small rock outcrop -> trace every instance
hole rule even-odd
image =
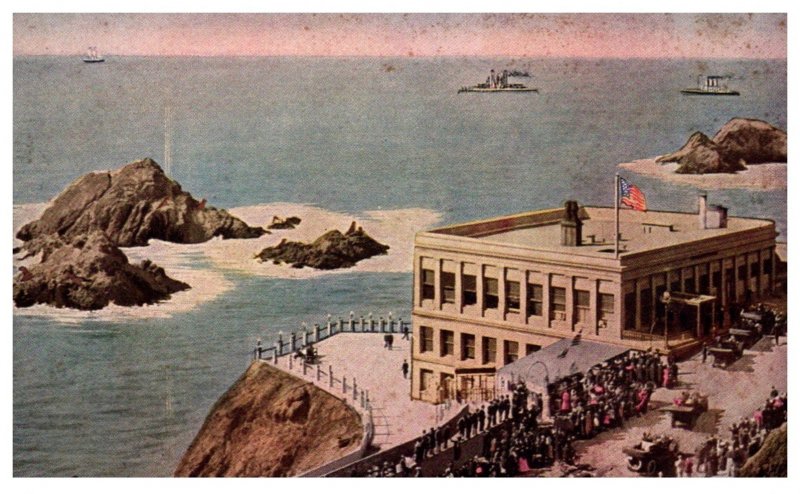
[[[745,477],[786,477],[788,472],[787,463],[787,425],[785,422],[781,427],[771,431],[764,441],[764,443],[757,453],[748,459],[740,471],[738,476]]]
[[[277,216],[274,216],[271,223],[267,228],[270,230],[283,229],[293,229],[302,222],[299,217],[293,216],[284,219]]]
[[[17,238],[27,242],[44,235],[57,234],[68,244],[74,238],[95,231],[101,231],[114,244],[121,247],[146,245],[151,238],[178,243],[200,243],[217,236],[225,238],[256,238],[266,233],[262,227],[251,227],[227,212],[206,205],[206,200],[199,201],[183,190],[179,184],[166,176],[158,164],[148,158],[127,165],[115,171],[89,173],[75,181],[56,197],[40,218],[23,226],[17,233]]]
[[[145,305],[166,299],[173,293],[190,288],[189,285],[168,277],[163,269],[147,260],[137,265],[130,264],[126,255],[101,232],[95,231],[90,233],[73,237],[69,244],[56,235],[50,235],[41,240],[40,247],[42,258],[41,262],[28,268],[22,268],[14,281],[13,298],[17,307],[25,307],[37,304],[46,304],[61,308],[65,307],[86,310],[98,310],[112,303],[123,306]]]
[[[711,139],[699,131],[692,134],[686,144],[678,151],[657,158],[658,163],[676,162],[680,165],[676,172],[685,174],[732,173],[746,169],[746,165],[752,165],[764,163],[782,163],[787,161],[787,133],[762,120],[739,118],[735,118],[727,122]]]
[[[238,380],[215,404],[175,470],[175,476],[182,477],[255,477],[259,476],[282,477],[298,475],[346,455],[360,447],[363,431],[359,416],[340,400],[312,385],[260,361],[255,361]]]
[[[385,254],[389,247],[374,240],[353,222],[347,232],[343,234],[338,230],[328,231],[310,244],[283,240],[276,246],[266,248],[255,256],[262,261],[271,260],[275,263],[287,263],[296,268],[301,268],[306,266],[326,270],[351,267],[361,260],[377,255]]]

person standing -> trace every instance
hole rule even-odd
[[[702,352],[702,363],[706,363],[707,356],[708,352],[708,347],[706,343],[703,343]]]
[[[393,335],[390,333],[391,334],[387,334],[386,339],[389,351],[390,350],[392,350],[393,344]]]
[[[404,359],[401,368],[403,375],[403,379],[407,379],[408,374],[409,370],[409,365],[406,359]]]
[[[400,323],[399,323],[401,327],[402,337],[403,340],[409,340],[409,331],[408,326],[403,324],[402,319],[400,319]]]

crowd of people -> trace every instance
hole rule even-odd
[[[664,363],[661,356],[653,351],[641,352],[631,351],[626,355],[593,367],[587,373],[574,375],[552,384],[549,389],[550,399],[550,413],[558,427],[579,438],[589,438],[606,429],[622,426],[624,422],[630,418],[647,412],[651,393],[657,386],[672,387],[677,377],[677,364],[671,359]]]
[[[764,406],[757,409],[751,417],[744,417],[730,426],[730,439],[724,440],[712,435],[697,451],[694,458],[687,455],[680,455],[676,461],[676,472],[678,477],[689,477],[697,475],[709,477],[716,476],[738,476],[739,471],[749,458],[759,451],[769,432],[773,429],[781,426],[787,419],[787,393],[779,393],[773,388]]]

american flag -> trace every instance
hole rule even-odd
[[[626,205],[636,210],[643,211],[647,211],[646,199],[644,193],[639,188],[625,180],[624,178],[620,177],[620,186],[621,200],[622,204]]]

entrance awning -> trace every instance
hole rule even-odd
[[[668,292],[670,296],[670,303],[677,303],[685,305],[690,305],[698,307],[703,304],[708,302],[715,301],[717,297],[710,295],[689,293],[685,292]]]
[[[530,387],[540,390],[545,390],[548,382],[553,382],[561,378],[581,372],[585,372],[595,365],[612,359],[628,352],[630,348],[573,338],[561,340],[542,349],[505,366],[498,370],[498,377],[503,377],[508,382],[515,382],[521,379]]]

